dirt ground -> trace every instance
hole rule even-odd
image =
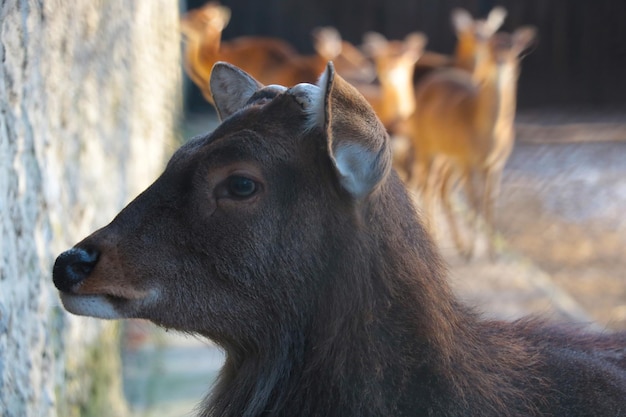
[[[612,328],[626,328],[626,142],[591,143],[584,143],[548,145],[520,143],[516,148],[505,175],[502,192],[498,201],[497,227],[512,249],[530,258],[568,292],[602,325]]]

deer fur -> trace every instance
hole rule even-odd
[[[427,38],[422,32],[414,32],[407,35],[403,41],[389,41],[383,35],[376,32],[369,32],[364,35],[362,48],[373,58],[380,87],[374,91],[366,89],[360,91],[368,101],[383,124],[392,132],[396,125],[410,117],[415,112],[415,97],[413,83],[413,76],[415,65],[423,54]]]
[[[392,135],[394,152],[394,165],[402,177],[408,180],[415,179],[419,175],[413,175],[412,161],[415,159],[411,153],[412,144],[410,138],[414,133],[402,126],[405,121],[413,116],[416,107],[415,88],[419,88],[421,83],[437,72],[455,67],[472,75],[475,70],[477,56],[483,52],[486,45],[503,23],[507,13],[503,7],[494,7],[485,19],[474,19],[467,10],[460,8],[454,9],[451,14],[451,21],[457,37],[457,43],[453,57],[424,50],[428,39],[423,33],[415,32],[406,36],[404,41],[388,41],[381,33],[369,32],[364,35],[362,49],[373,59],[378,77],[379,85],[367,84],[354,84],[371,104],[380,119]],[[427,181],[423,172],[420,181]]]
[[[451,14],[451,21],[455,31],[457,39],[454,55],[454,67],[473,73],[476,65],[477,55],[480,51],[482,44],[486,43],[500,28],[504,22],[508,11],[502,7],[498,6],[493,8],[485,19],[474,19],[468,11],[461,8],[454,8]]]
[[[236,67],[217,62],[211,77],[211,90],[222,122],[214,131],[189,141],[174,154],[162,175],[109,223],[58,257],[52,274],[65,308],[72,313],[109,319],[144,318],[164,327],[206,336],[223,348],[227,358],[214,388],[199,408],[199,416],[239,417],[498,416],[619,416],[626,412],[626,334],[593,334],[547,325],[534,318],[514,322],[486,321],[456,299],[446,280],[445,266],[421,222],[407,190],[392,169],[388,134],[362,96],[328,66],[317,85],[300,84],[290,88],[263,85]]]
[[[210,76],[213,65],[219,61],[225,61],[243,69],[265,84],[294,85],[301,82],[314,82],[330,60],[337,62],[339,72],[348,78],[369,82],[375,77],[375,73],[368,59],[347,41],[342,40],[338,31],[331,27],[317,27],[312,32],[316,55],[301,55],[288,43],[277,38],[254,36],[242,36],[229,41],[221,41],[222,32],[230,21],[231,9],[211,0],[200,8],[191,10],[183,16],[180,23],[182,32],[185,38],[184,65],[187,74],[202,92],[206,100],[213,104],[210,86]]]
[[[458,69],[444,69],[434,72],[423,80],[416,89],[416,112],[398,129],[411,139],[412,144],[407,163],[411,187],[421,188],[429,222],[434,221],[434,204],[437,198],[441,200],[456,247],[467,258],[472,257],[475,236],[466,245],[463,241],[449,200],[456,177],[462,180],[470,206],[475,212],[484,216],[487,231],[489,253],[493,258],[494,252],[491,236],[493,229],[493,207],[503,169],[513,149],[517,83],[519,74],[520,56],[534,40],[536,30],[531,27],[521,27],[511,34],[503,32],[492,35],[483,46],[472,73]],[[474,216],[473,227],[477,228],[477,216]],[[431,223],[431,231],[436,230]]]
[[[477,52],[483,43],[487,42],[496,32],[504,22],[507,12],[503,7],[497,6],[492,9],[485,19],[474,19],[467,9],[459,8],[453,9],[451,13],[451,23],[456,35],[457,41],[453,55],[449,55],[426,50],[416,64],[414,74],[414,84],[418,84],[422,79],[433,71],[444,68],[458,68],[470,72],[474,70]]]

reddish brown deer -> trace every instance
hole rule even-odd
[[[286,42],[277,38],[253,36],[242,36],[226,42],[221,41],[222,32],[230,21],[231,13],[229,8],[211,0],[200,8],[191,10],[180,19],[181,30],[185,38],[184,66],[188,75],[201,91],[207,101],[212,102],[209,79],[212,67],[218,61],[226,61],[241,68],[265,84],[294,85],[301,82],[314,82],[325,67],[328,60],[335,60],[339,72],[345,77],[356,80],[371,81],[376,75],[369,60],[355,47],[342,39],[338,31],[331,27],[321,27],[313,30],[312,35],[317,54],[309,55],[301,55]]]
[[[449,199],[455,178],[460,178],[464,185],[471,208],[484,216],[488,237],[488,251],[493,258],[494,252],[491,236],[493,229],[493,211],[494,199],[497,194],[503,169],[513,149],[517,83],[519,74],[520,55],[535,39],[535,28],[523,27],[510,34],[502,32],[494,35],[483,46],[472,73],[456,69],[442,69],[427,76],[416,88],[416,111],[400,129],[412,142],[409,183],[413,186],[419,185],[425,200],[427,219],[432,222],[434,215],[434,203],[438,197],[443,205],[454,241],[460,253],[468,258],[472,256],[474,245],[474,236],[465,244],[461,238]],[[473,226],[477,224],[475,215]]]
[[[434,72],[456,67],[469,73],[474,73],[477,56],[483,53],[486,45],[502,24],[506,15],[506,10],[501,7],[494,7],[485,19],[474,19],[468,11],[460,8],[454,9],[451,14],[451,20],[458,40],[453,57],[425,50],[427,39],[423,33],[415,32],[407,35],[404,41],[389,41],[382,35],[371,31],[364,35],[362,49],[374,60],[379,86],[354,84],[370,103],[383,123],[393,135],[394,165],[403,178],[419,177],[412,174],[411,140],[403,135],[412,136],[413,132],[402,127],[401,124],[412,116],[416,107],[414,85],[419,86],[421,82]]]
[[[481,45],[488,41],[502,25],[507,14],[506,9],[498,5],[492,9],[485,19],[474,19],[468,11],[462,8],[454,8],[451,13],[451,22],[457,38],[454,54],[448,55],[426,50],[415,66],[414,79],[415,84],[421,81],[423,77],[438,69],[453,67],[472,72],[474,68],[477,54]]]
[[[535,318],[513,322],[485,321],[455,299],[445,279],[443,263],[419,219],[405,187],[392,170],[388,134],[365,99],[328,66],[317,86],[302,83],[291,88],[264,86],[237,68],[218,62],[211,75],[211,88],[222,123],[214,132],[191,140],[175,153],[161,176],[108,224],[57,258],[52,275],[67,311],[106,319],[145,318],[165,327],[207,336],[223,347],[227,358],[216,385],[201,407],[200,416],[366,417],[371,416],[569,416],[621,416],[626,412],[626,334],[590,334],[545,325]]]
[[[353,84],[370,104],[387,130],[391,134],[407,119],[415,112],[415,97],[413,79],[416,64],[423,54],[427,38],[422,32],[414,32],[409,34],[402,40],[387,40],[383,35],[376,32],[367,32],[363,37],[362,49],[373,59],[378,77],[378,84]],[[392,136],[392,143],[393,165],[402,178],[407,178],[406,162],[409,142],[403,138]]]
[[[309,57],[317,63],[323,62],[323,69],[329,61],[333,61],[336,68],[343,78],[351,82],[366,83],[370,83],[374,81],[376,77],[376,72],[373,64],[369,58],[357,47],[351,43],[343,39],[337,29],[331,26],[315,27],[312,32],[313,46],[317,54]]]
[[[502,7],[494,7],[485,19],[474,19],[470,13],[465,9],[459,8],[454,9],[451,14],[451,20],[456,34],[457,40],[453,61],[454,61],[454,67],[473,72],[476,66],[477,54],[481,53],[482,45],[489,41],[500,28],[504,22],[507,14],[506,10]]]
[[[369,32],[364,35],[362,48],[373,59],[378,77],[379,86],[370,86],[370,88],[361,88],[357,87],[374,109],[378,117],[388,130],[393,130],[394,126],[410,117],[415,112],[415,97],[413,83],[413,74],[415,65],[422,55],[428,38],[421,32],[414,32],[407,35],[404,40],[387,40],[383,35],[376,32]]]

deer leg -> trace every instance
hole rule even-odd
[[[408,187],[412,190],[417,190],[422,196],[425,192],[429,176],[430,164],[427,158],[420,157],[416,157],[415,150],[412,145],[410,152],[408,152],[405,162],[407,173],[407,178],[406,182]]]
[[[463,254],[467,261],[471,259],[473,255],[475,241],[478,233],[478,224],[480,220],[480,216],[481,206],[476,187],[476,172],[468,168],[463,174],[465,192],[468,203],[468,207],[470,210],[470,217],[469,222],[472,230],[468,245]]]
[[[408,186],[411,181],[413,172],[414,156],[414,151],[412,145],[409,140],[401,136],[394,136],[391,142],[392,145],[393,161],[394,166],[399,175]]]
[[[438,230],[436,226],[435,212],[436,212],[435,208],[437,197],[436,193],[439,174],[437,165],[433,160],[428,160],[421,164],[421,168],[424,172],[423,176],[420,180],[420,191],[424,207],[427,227],[433,238],[437,241],[438,234]]]
[[[491,168],[486,174],[485,189],[483,199],[483,211],[485,220],[488,249],[488,253],[491,260],[495,260],[495,255],[494,240],[495,236],[494,217],[494,213],[495,199],[499,192],[501,184],[502,174],[502,170],[498,168]]]
[[[441,188],[440,189],[442,205],[448,226],[453,240],[458,253],[465,257],[466,257],[466,248],[460,234],[456,215],[455,214],[450,199],[456,181],[453,175],[453,171],[449,165],[443,167],[442,172]]]

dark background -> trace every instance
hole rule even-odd
[[[519,84],[518,102],[520,108],[547,106],[571,107],[626,106],[626,0],[515,0],[503,1],[481,0],[281,0],[224,0],[220,3],[232,9],[232,19],[222,35],[224,40],[245,35],[275,36],[285,39],[303,53],[313,53],[310,34],[313,27],[330,25],[339,29],[343,38],[357,45],[361,43],[362,34],[370,30],[378,31],[391,39],[400,39],[412,31],[421,30],[429,36],[428,50],[451,54],[456,41],[450,22],[450,12],[455,7],[464,7],[476,17],[483,17],[496,5],[504,6],[509,12],[502,30],[511,31],[522,25],[534,25],[538,30],[539,38],[535,48],[523,59]],[[188,95],[187,105],[192,108],[206,105],[194,86]],[[187,8],[201,7],[205,0],[187,0]]]

